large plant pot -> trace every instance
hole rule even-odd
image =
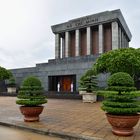
[[[133,135],[134,131],[133,128],[137,123],[139,120],[140,115],[136,114],[138,115],[126,116],[111,115],[107,113],[106,114],[107,118],[109,122],[112,126],[112,132],[117,135],[120,136],[128,136]]]
[[[86,103],[93,103],[97,101],[97,96],[96,92],[89,93],[87,92],[80,95],[82,95],[83,102]]]
[[[20,110],[21,112],[24,116],[24,121],[29,122],[39,121],[39,116],[42,112],[44,107],[43,106],[29,107],[24,106],[20,106]]]
[[[16,87],[7,87],[7,92],[10,93],[16,93]]]

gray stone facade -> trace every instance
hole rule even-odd
[[[48,76],[52,76],[71,75],[76,75],[76,90],[78,90],[78,82],[80,78],[83,74],[86,71],[91,68],[98,56],[95,56],[91,55],[89,56],[79,57],[71,58],[57,59],[51,60],[50,59],[48,63],[44,63],[36,64],[36,67],[29,68],[13,69],[12,68],[12,72],[14,76],[16,79],[17,85],[21,86],[20,85],[25,77],[30,76],[34,76],[38,77],[41,81],[45,90],[48,91]],[[104,86],[104,78],[102,78],[103,76],[101,75],[99,79],[102,83],[100,86]]]

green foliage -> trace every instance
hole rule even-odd
[[[140,96],[140,91],[134,91],[137,89],[134,86],[134,81],[129,74],[120,72],[117,73],[113,74],[108,80],[108,86],[107,91],[100,91],[98,92],[99,94],[104,96],[105,98],[104,102],[103,100],[102,108],[103,110],[111,114],[120,115],[129,115],[138,114],[136,113],[140,112],[140,101],[136,98]]]
[[[124,86],[129,87],[134,86],[134,81],[132,77],[128,74],[123,72],[119,72],[114,74],[108,79],[107,83],[108,81],[108,86]]]
[[[28,106],[36,106],[46,103],[47,101],[46,97],[43,94],[43,88],[42,88],[40,80],[38,78],[31,76],[29,77],[27,77],[23,82],[21,87],[19,91],[19,93],[17,97],[20,98],[15,102],[18,104]]]
[[[15,79],[14,77],[10,77],[7,82],[7,86],[10,87],[15,87],[16,86]]]
[[[108,52],[101,55],[97,60],[93,67],[93,68],[97,73],[106,72],[110,72],[111,74],[119,72],[125,72],[129,74],[134,78],[135,77],[140,76],[140,49],[128,48],[121,48],[123,49],[113,50]]]
[[[7,70],[8,74],[9,74],[9,78],[13,77],[13,75],[11,71],[9,70]]]
[[[27,86],[32,87],[36,86],[41,87],[41,83],[39,79],[35,77],[31,76],[25,79],[24,80],[22,84],[22,86]]]
[[[44,100],[29,100],[31,101],[27,100],[17,100],[16,103],[20,105],[31,106],[35,106],[39,105],[44,104],[48,101]]]
[[[113,91],[111,90],[116,91],[122,92],[125,91],[126,92],[131,91],[135,91],[136,89],[136,87],[132,87],[120,86],[122,87],[118,86],[110,86],[106,89]]]
[[[10,76],[9,71],[2,67],[0,67],[0,80],[4,80],[9,78]]]
[[[79,82],[80,86],[79,85],[79,90],[86,90],[87,92],[91,92],[96,90],[97,88],[97,78],[94,74],[93,70],[91,69],[89,70],[81,77]]]

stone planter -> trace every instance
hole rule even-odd
[[[136,114],[138,115],[124,116],[115,115],[111,115],[107,113],[106,114],[107,118],[109,122],[112,126],[112,131],[115,135],[122,136],[128,136],[133,135],[134,131],[133,128],[137,123],[139,121],[140,115]]]
[[[24,116],[24,121],[27,122],[32,122],[39,121],[39,116],[42,112],[44,107],[42,106],[31,107],[25,106],[20,106],[20,110],[21,112]]]
[[[7,92],[10,93],[16,93],[16,87],[7,87]]]
[[[79,91],[79,94],[82,95],[86,93],[86,91]]]
[[[83,102],[86,103],[93,103],[97,101],[97,96],[96,92],[88,93],[90,92],[86,92],[81,94],[82,96]]]

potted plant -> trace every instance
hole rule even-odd
[[[138,112],[140,111],[140,107],[137,98],[140,94],[140,92],[139,91],[135,91],[136,89],[134,86],[134,81],[130,75],[126,73],[122,72],[118,72],[110,76],[108,80],[108,86],[107,91],[100,91],[99,93],[104,95],[105,99],[103,102],[102,107],[103,110],[106,111],[106,115],[109,122],[112,126],[112,132],[117,135],[122,136],[128,136],[133,134],[134,133],[133,128],[137,123],[139,119],[139,115]]]
[[[24,80],[22,85],[19,91],[19,93],[17,97],[18,98],[20,98],[15,102],[18,104],[23,106],[20,106],[20,110],[21,112],[24,116],[24,121],[31,122],[35,121],[39,121],[39,114],[41,114],[41,111],[42,113],[44,106],[43,108],[42,104],[45,104],[47,101],[46,97],[43,94],[43,90],[40,80],[38,78],[32,76],[28,77]]]
[[[80,83],[79,90],[79,94],[83,95],[82,96],[83,102],[90,102],[91,103],[96,102],[97,98],[96,90],[97,86],[97,79],[95,75],[91,75],[93,76],[85,76],[81,77],[80,81],[78,82]]]
[[[80,79],[79,84],[79,88],[78,88],[80,96],[81,95],[82,95],[86,93],[86,88],[84,80],[85,82],[85,76],[82,76]]]
[[[7,80],[7,92],[10,93],[16,93],[16,87],[15,78],[13,76],[11,77]]]

